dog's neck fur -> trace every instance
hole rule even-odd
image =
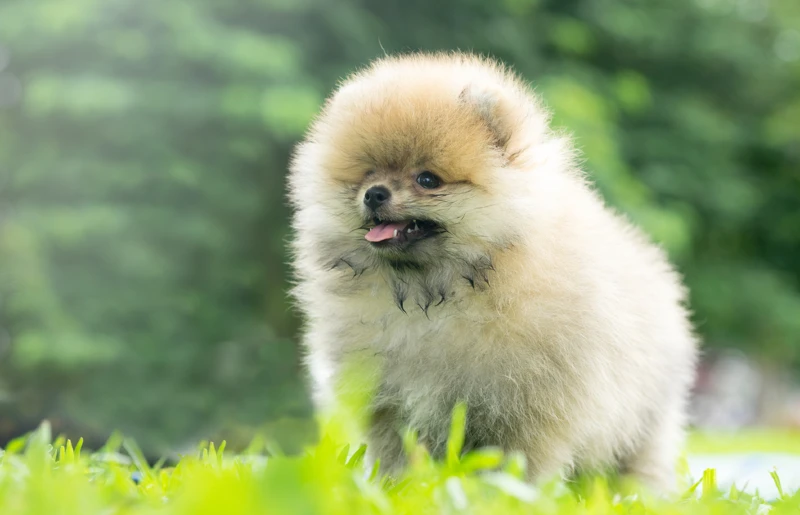
[[[353,274],[340,274],[337,282],[346,295],[359,294],[373,281],[381,281],[387,286],[398,309],[404,312],[408,309],[417,307],[427,315],[430,307],[441,305],[458,297],[460,291],[480,291],[490,287],[491,275],[495,270],[491,253],[487,252],[468,256],[452,256],[437,262],[423,263],[412,261],[393,260],[373,256],[369,259],[358,259],[352,255],[340,257],[329,266],[333,270],[351,269]]]

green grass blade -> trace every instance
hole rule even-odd
[[[460,460],[460,454],[462,450],[465,436],[467,408],[465,404],[460,402],[455,407],[453,411],[447,445],[447,466],[452,469],[456,467]]]

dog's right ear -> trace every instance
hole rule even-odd
[[[503,92],[496,88],[474,85],[470,85],[463,89],[459,96],[459,101],[479,115],[493,136],[494,143],[499,149],[506,151],[513,134],[514,120],[515,116],[512,107],[512,102],[506,98]]]

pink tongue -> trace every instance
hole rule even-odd
[[[365,240],[372,242],[379,242],[388,240],[393,238],[395,230],[399,232],[403,231],[408,224],[406,223],[382,223],[371,229],[365,236]]]

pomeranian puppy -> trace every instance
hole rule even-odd
[[[484,58],[461,54],[418,54],[384,58],[340,84],[294,154],[289,181],[293,218],[296,285],[293,294],[307,321],[304,340],[317,408],[335,410],[341,398],[369,388],[365,410],[369,456],[390,474],[404,467],[403,430],[411,427],[435,457],[444,454],[453,407],[460,401],[467,405],[465,449],[491,445],[525,454],[531,478],[615,469],[662,488],[674,482],[697,346],[684,304],[684,287],[662,251],[625,220],[606,207],[578,167],[570,140],[548,129],[549,115],[527,85],[502,65]]]

